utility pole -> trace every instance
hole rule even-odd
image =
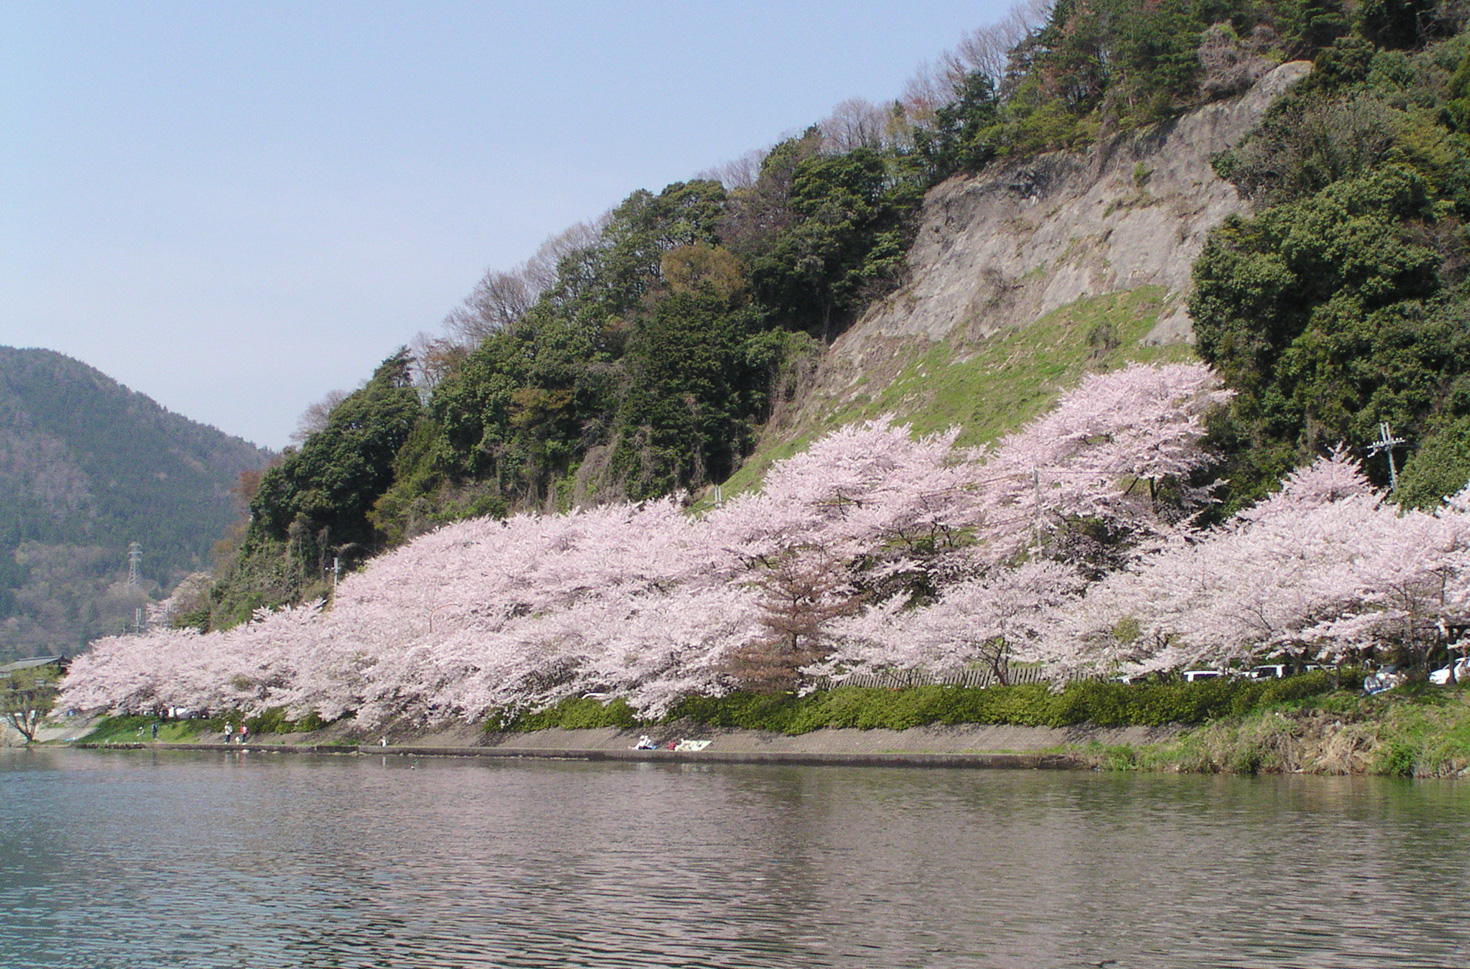
[[[1389,423],[1385,421],[1379,424],[1379,438],[1369,446],[1368,453],[1370,457],[1382,452],[1387,455],[1390,474],[1390,493],[1397,490],[1397,477],[1396,464],[1393,453],[1393,448],[1405,444],[1406,440],[1393,437]]]
[[[129,566],[129,575],[128,582],[129,586],[136,589],[140,587],[140,565],[142,553],[141,545],[135,541],[130,543],[128,552]]]

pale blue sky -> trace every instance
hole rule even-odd
[[[305,407],[331,389],[355,387],[386,356],[421,330],[433,331],[487,268],[510,268],[527,258],[546,236],[603,212],[640,187],[654,190],[797,132],[847,98],[892,99],[918,67],[1004,11],[1006,0],[979,2],[573,2],[87,2],[7,0],[0,7],[0,345],[43,346],[79,358],[177,412],[270,447],[283,447]]]

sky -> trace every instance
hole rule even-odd
[[[286,446],[305,408],[334,389],[351,390],[418,332],[442,333],[442,321],[488,269],[513,269],[554,233],[604,213],[640,187],[655,191],[803,130],[845,99],[892,100],[918,68],[1004,12],[1007,0],[977,2],[560,0],[536,2],[198,2],[7,0],[0,7],[0,345],[49,348],[84,361],[173,411],[272,449]]]

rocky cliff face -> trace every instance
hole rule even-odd
[[[1187,356],[1192,334],[1185,306],[1192,266],[1212,228],[1248,205],[1210,166],[1211,157],[1236,143],[1255,126],[1275,98],[1311,68],[1305,61],[1281,65],[1240,98],[1209,105],[1166,126],[1116,138],[1085,153],[1055,153],[949,181],[932,191],[925,203],[921,230],[909,257],[910,282],[869,312],[832,346],[799,404],[776,423],[787,440],[851,418],[889,409],[921,427],[968,421],[965,387],[983,394],[988,378],[1009,366],[1008,393],[1028,379],[1018,357],[1030,354],[1034,379],[1020,396],[1046,402],[1088,366],[1110,366],[1131,359]],[[1030,416],[1024,399],[1014,421],[979,421],[993,433]],[[1068,347],[1080,350],[1082,368],[1071,366]],[[996,398],[991,409],[1012,406]]]

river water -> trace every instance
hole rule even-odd
[[[1295,777],[1251,778],[913,769],[485,761],[244,753],[0,750],[0,967],[214,967],[623,966],[1308,967],[1470,966],[1470,788],[1461,783]]]

